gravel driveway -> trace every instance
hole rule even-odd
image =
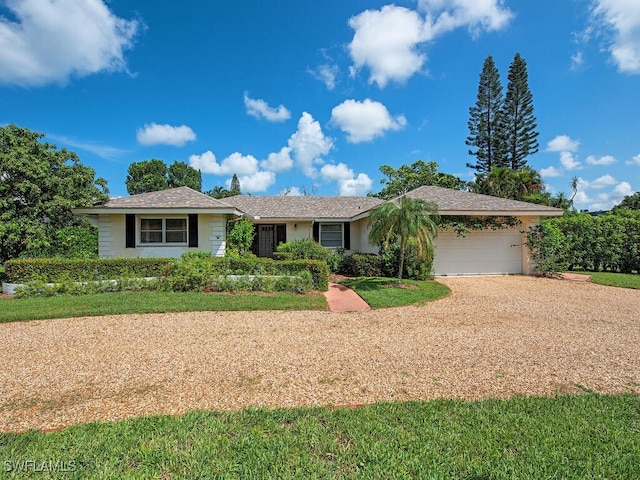
[[[155,413],[178,414],[193,409],[238,409],[249,406],[343,405],[409,399],[508,397],[514,395],[549,395],[579,392],[581,387],[605,393],[640,392],[640,291],[599,286],[592,284],[528,277],[508,276],[440,279],[452,289],[452,295],[424,306],[378,310],[362,313],[300,312],[218,312],[111,316],[0,324],[0,430],[52,429],[97,419],[112,420]]]

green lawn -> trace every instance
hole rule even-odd
[[[640,274],[627,274],[604,272],[585,272],[592,276],[590,280],[593,283],[610,286],[636,289],[640,289]]]
[[[394,307],[419,303],[423,303],[441,298],[450,292],[449,288],[439,283],[432,281],[403,280],[402,286],[397,284],[397,279],[372,277],[360,277],[342,280],[340,283],[354,290],[373,308],[381,308]]]
[[[113,423],[90,423],[51,433],[0,434],[0,475],[4,478],[257,478],[400,478],[529,479],[640,478],[640,399],[633,395],[607,396],[586,394],[551,398],[520,398],[474,402],[443,400],[428,402],[382,403],[354,409],[345,408],[251,409],[238,412],[192,412],[180,417],[154,416]],[[69,471],[50,474],[32,470],[44,461]]]
[[[226,294],[218,293],[213,294],[162,292],[126,292],[90,295],[0,300],[0,323],[13,321],[26,320],[137,313],[151,313],[197,311],[283,310],[322,310],[327,308],[325,297],[321,294],[271,293]]]

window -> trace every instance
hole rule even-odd
[[[141,244],[181,243],[187,243],[187,220],[184,218],[169,218],[165,219],[158,218],[154,219],[141,219],[140,238]]]
[[[320,224],[320,244],[327,248],[338,248],[343,247],[343,229],[342,231],[343,224],[339,223],[334,224]]]

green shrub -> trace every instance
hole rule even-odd
[[[158,277],[170,274],[175,264],[175,259],[165,258],[133,258],[129,259],[22,259],[10,260],[5,263],[6,279],[7,283],[23,283],[35,280],[40,280],[48,282],[54,282],[67,280],[80,281],[89,281],[127,277]]]
[[[243,257],[252,255],[251,249],[255,232],[254,224],[247,217],[241,217],[240,219],[230,220],[227,224],[227,229],[226,248],[225,255],[232,257]]]
[[[16,288],[15,298],[48,297],[60,295],[87,295],[128,291],[154,291],[158,289],[160,281],[158,280],[139,278],[121,278],[121,279],[94,281],[87,282],[61,281],[53,283],[49,283],[39,280],[34,280]]]
[[[20,254],[20,258],[56,258],[79,259],[93,259],[98,258],[98,229],[95,225],[87,224],[68,226],[52,232],[48,241],[30,243],[26,250]]]
[[[302,239],[279,244],[273,257],[279,259],[294,260],[298,259],[315,260],[326,261],[331,251],[314,241],[309,239]]]
[[[567,245],[566,238],[561,230],[554,224],[547,222],[541,222],[541,224],[531,228],[527,235],[527,245],[530,251],[531,258],[534,263],[534,267],[537,272],[543,274],[552,274],[564,271],[568,268],[567,253]]]

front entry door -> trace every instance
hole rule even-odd
[[[258,257],[272,257],[274,250],[274,225],[258,225]]]

